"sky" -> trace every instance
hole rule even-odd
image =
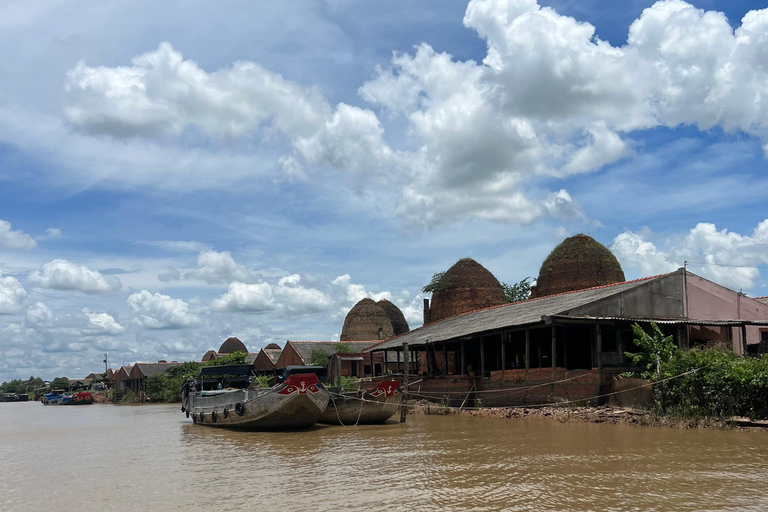
[[[461,257],[473,257],[505,283],[536,276],[543,258],[565,237],[585,232],[608,247],[619,258],[628,280],[670,271],[686,264],[692,272],[752,296],[768,296],[768,8],[747,0],[660,1],[554,0],[353,0],[101,2],[3,0],[0,9],[0,111],[0,381],[31,376],[80,378],[102,370],[105,352],[112,368],[138,361],[196,360],[234,334],[253,352],[273,341],[338,339],[346,312],[361,298],[389,299],[402,309],[412,329],[421,325],[422,286]]]

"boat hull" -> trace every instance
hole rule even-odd
[[[199,395],[190,395],[186,410],[197,425],[252,430],[275,430],[308,428],[316,423],[327,406],[330,395],[314,374],[301,374],[292,376],[284,383],[266,390],[254,390],[250,389],[226,391],[219,394]]]
[[[402,397],[399,381],[384,381],[378,383],[376,387],[360,392],[332,395],[332,399],[319,421],[328,424],[348,425],[382,423],[394,415],[399,409]]]

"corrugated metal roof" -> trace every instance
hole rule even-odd
[[[739,319],[705,320],[706,319],[662,318],[628,317],[608,316],[568,315],[553,315],[549,318],[567,320],[607,321],[651,322],[668,325],[676,325],[723,326],[760,325],[768,325],[768,321],[763,321]]]
[[[518,326],[530,325],[542,322],[542,317],[555,315],[567,312],[577,307],[620,293],[633,289],[670,274],[663,274],[642,279],[527,300],[463,314],[441,320],[413,330],[391,339],[368,347],[368,351],[375,351],[400,348],[404,342],[414,346],[460,338],[476,333]]]

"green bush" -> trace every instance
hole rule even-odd
[[[635,344],[644,351],[626,355],[643,368],[643,372],[638,376],[659,381],[654,387],[654,406],[659,412],[688,418],[745,416],[755,419],[768,419],[768,354],[757,357],[745,357],[736,355],[727,347],[718,346],[680,351],[675,348],[670,337],[664,337],[656,325],[651,324],[652,336],[636,325],[632,327],[636,337]]]

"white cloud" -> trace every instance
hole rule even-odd
[[[75,290],[90,293],[107,292],[120,289],[123,285],[116,276],[104,276],[99,272],[82,265],[78,265],[62,259],[57,259],[43,265],[40,270],[36,270],[29,275],[28,280],[33,286],[50,289],[65,290]]]
[[[96,334],[119,335],[125,332],[126,328],[118,323],[112,316],[106,313],[94,313],[86,311],[86,314],[88,318],[88,329],[95,332]]]
[[[273,286],[266,282],[251,284],[236,282],[229,284],[228,292],[213,300],[212,309],[219,311],[261,313],[273,311],[283,315],[298,315],[314,313],[327,310],[332,306],[332,300],[329,296],[317,289],[304,287],[300,285],[301,278],[297,273],[279,279],[277,285]]]
[[[227,293],[213,300],[212,307],[216,311],[247,312],[259,313],[269,311],[275,308],[275,302],[272,296],[272,287],[266,282],[251,284],[236,282],[229,284]]]
[[[305,314],[319,312],[329,309],[332,305],[332,299],[327,295],[319,290],[312,288],[307,288],[300,285],[301,277],[297,274],[293,274],[279,279],[277,286],[273,289],[273,293],[283,311],[290,314]]]
[[[135,316],[133,320],[137,325],[149,329],[177,329],[198,326],[201,322],[200,318],[191,312],[188,304],[181,299],[176,299],[160,293],[153,294],[146,290],[128,296],[127,303],[133,311]]]
[[[33,327],[51,327],[57,319],[55,314],[43,303],[38,301],[35,306],[27,309],[26,316],[26,325]]]
[[[235,281],[246,283],[250,283],[254,281],[254,277],[248,269],[241,265],[237,264],[229,252],[217,252],[213,250],[202,250],[198,256],[197,265],[197,270],[191,271],[184,274],[184,279],[191,279],[200,280],[210,283],[227,283]]]
[[[175,268],[171,266],[167,266],[165,272],[158,274],[158,279],[163,282],[179,281],[181,279],[181,275],[179,271]]]
[[[48,228],[45,235],[40,235],[34,238],[39,241],[44,241],[54,239],[62,239],[63,235],[60,229],[56,228]]]
[[[700,11],[685,2],[673,0],[653,4],[631,25],[627,45],[617,48],[595,37],[593,26],[559,14],[530,0],[471,0],[463,24],[477,31],[489,47],[482,65],[459,61],[422,43],[413,55],[395,54],[391,70],[380,70],[380,76],[362,86],[359,93],[368,101],[407,118],[414,141],[421,145],[418,152],[402,155],[402,165],[414,171],[415,178],[406,184],[397,210],[408,224],[434,225],[467,216],[524,223],[552,213],[550,200],[532,196],[526,189],[527,181],[537,175],[557,178],[596,170],[629,154],[629,143],[621,134],[661,126],[695,125],[703,131],[718,126],[729,132],[739,131],[762,138],[768,148],[768,103],[759,99],[768,95],[768,66],[764,65],[768,35],[768,10],[750,11],[734,34],[722,13]],[[569,198],[555,216],[566,219],[581,212]]]
[[[198,129],[213,139],[230,139],[249,135],[262,128],[283,134],[290,140],[296,152],[309,162],[360,172],[372,170],[392,155],[382,138],[382,130],[375,113],[342,103],[334,108],[313,88],[305,88],[253,62],[238,61],[229,68],[207,73],[193,61],[187,60],[168,43],[161,43],[157,50],[134,57],[130,67],[89,67],[83,61],[67,72],[66,89],[70,105],[63,112],[69,122],[90,133],[106,133],[115,137],[178,135],[188,128]],[[300,164],[287,156],[281,162],[285,170],[293,177],[301,177]]]
[[[654,236],[648,229],[640,233],[624,232],[616,237],[611,249],[624,266],[639,269],[646,275],[650,275],[667,272],[683,266],[684,262],[688,261],[688,268],[693,272],[732,289],[749,289],[759,284],[760,274],[757,265],[768,264],[768,219],[759,223],[751,235],[743,235],[724,229],[718,231],[714,224],[706,223],[699,223],[684,236],[664,242],[664,249],[648,240]]]
[[[27,292],[18,280],[9,276],[3,277],[0,272],[0,315],[5,314],[15,314],[22,310],[27,297]]]
[[[34,248],[36,244],[35,240],[29,235],[24,233],[20,230],[15,231],[11,229],[11,223],[4,220],[0,220],[0,248],[11,249],[19,249],[28,250]]]
[[[356,284],[351,282],[351,277],[348,273],[335,278],[332,282],[332,284],[341,288],[345,293],[347,302],[356,303],[365,298],[370,298],[375,301],[384,300],[382,299],[391,300],[393,295],[388,291],[379,292],[377,293],[366,290],[365,285]]]

